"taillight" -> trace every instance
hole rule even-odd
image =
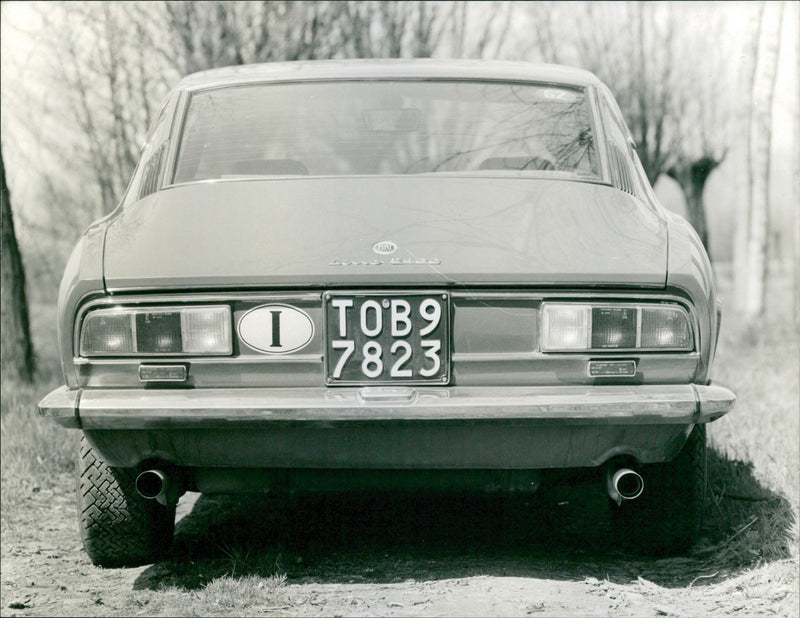
[[[591,309],[592,325],[591,348],[599,349],[636,348],[637,335],[637,307],[595,307]]]
[[[541,349],[545,352],[563,352],[597,350],[642,350],[689,351],[693,349],[692,333],[687,312],[679,305],[650,305],[616,304],[542,303]]]
[[[221,306],[150,308],[126,308],[98,309],[89,312],[83,321],[80,338],[80,355],[88,356],[228,355],[232,354],[231,316],[229,306]]]
[[[688,350],[692,348],[691,332],[685,313],[678,307],[658,306],[660,307],[642,307],[641,312],[641,348]]]
[[[546,351],[557,350],[561,351],[584,350],[590,348],[591,334],[591,307],[583,305],[548,305],[543,305],[541,348]]]

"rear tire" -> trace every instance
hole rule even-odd
[[[147,500],[138,495],[135,488],[136,469],[108,467],[82,434],[77,471],[77,494],[79,525],[83,545],[93,564],[108,567],[137,566],[154,562],[164,555],[172,541],[175,517],[175,506],[166,507],[153,500]]]
[[[640,553],[652,555],[668,555],[684,553],[692,546],[699,536],[702,525],[706,490],[707,463],[706,458],[706,427],[701,424],[694,427],[678,456],[670,462],[641,466],[639,470],[644,480],[644,490],[638,499],[624,502],[619,506],[611,501],[612,516],[616,536],[626,548]]]

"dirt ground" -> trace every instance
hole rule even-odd
[[[700,555],[660,559],[628,555],[616,548],[600,506],[606,502],[600,492],[568,488],[550,497],[552,509],[540,497],[514,500],[469,496],[339,496],[296,499],[185,495],[180,502],[175,539],[169,559],[156,565],[127,569],[103,569],[92,566],[82,549],[76,527],[72,479],[67,476],[57,489],[33,489],[27,504],[5,519],[2,543],[2,615],[203,615],[214,614],[383,616],[528,616],[608,616],[792,615],[797,605],[797,580],[785,582],[785,566],[762,565],[737,572],[712,572]],[[283,574],[274,594],[260,603],[240,605],[219,588],[219,580],[236,583],[227,594],[242,595],[242,582],[253,581],[257,591],[276,573]],[[754,572],[762,584],[753,586]]]

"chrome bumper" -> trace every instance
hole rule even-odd
[[[409,388],[401,387],[324,389],[67,390],[60,387],[39,403],[40,414],[64,426],[80,428],[109,465],[129,468],[154,458],[190,468],[333,469],[533,469],[596,466],[617,455],[628,455],[643,463],[667,461],[678,453],[693,425],[713,421],[732,408],[735,396],[727,388],[711,385],[640,386],[496,387]]]
[[[62,426],[85,429],[131,429],[225,427],[241,424],[268,424],[286,422],[407,421],[530,420],[593,424],[694,424],[712,421],[727,413],[734,405],[736,395],[721,385],[684,385],[523,387],[460,387],[438,388],[376,387],[332,389],[323,388],[154,390],[115,389],[69,390],[62,386],[44,397],[38,406],[41,415]]]

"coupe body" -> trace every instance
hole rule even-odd
[[[121,205],[83,233],[67,265],[59,294],[59,346],[66,383],[39,402],[42,416],[82,432],[79,471],[79,518],[85,547],[95,564],[135,564],[156,560],[172,537],[175,504],[183,491],[222,492],[405,489],[535,491],[553,470],[593,471],[618,523],[640,548],[678,552],[688,547],[700,528],[705,488],[705,425],[732,409],[734,394],[709,380],[721,320],[708,258],[692,226],[657,203],[610,90],[586,71],[557,66],[461,61],[332,61],[254,65],[215,70],[188,76],[167,96]]]

